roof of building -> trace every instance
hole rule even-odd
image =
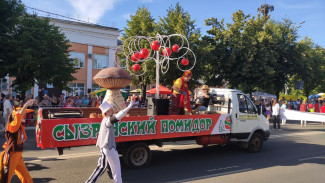
[[[80,25],[96,28],[108,30],[113,30],[121,32],[123,32],[117,28],[111,27],[95,24],[84,22],[73,21],[61,19],[53,18],[52,17],[48,19],[50,19],[50,21],[57,22],[67,23],[69,24]],[[41,17],[44,18],[49,18],[47,17]]]

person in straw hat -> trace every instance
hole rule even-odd
[[[6,149],[1,153],[0,158],[0,183],[10,183],[13,175],[15,172],[21,182],[26,183],[32,183],[33,181],[24,162],[22,155],[23,151],[24,143],[27,139],[27,137],[24,126],[22,124],[22,120],[25,113],[33,112],[35,111],[31,109],[27,109],[28,106],[33,106],[34,100],[30,98],[20,110],[18,108],[13,110],[13,112],[8,116],[8,120],[6,126],[5,133],[6,141],[2,148]]]
[[[116,151],[114,124],[123,118],[131,108],[133,104],[134,99],[133,97],[128,107],[122,110],[116,114],[113,114],[113,110],[112,105],[105,101],[99,106],[102,112],[103,119],[101,123],[100,129],[97,140],[96,146],[100,148],[100,158],[98,159],[98,163],[97,167],[89,178],[85,183],[93,183],[98,181],[98,180],[105,171],[109,163],[111,169],[113,178],[115,183],[122,183],[121,172],[119,157],[117,150]]]
[[[200,88],[201,92],[200,96],[197,96],[197,93],[195,93],[195,97],[199,104],[202,104],[194,111],[206,111],[208,107],[210,100],[211,96],[210,98],[209,88],[208,85],[202,85],[201,90]]]

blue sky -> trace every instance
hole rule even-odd
[[[274,10],[271,14],[271,17],[276,20],[281,20],[284,18],[288,18],[298,25],[300,22],[304,22],[299,29],[299,34],[300,38],[307,36],[311,38],[315,43],[325,48],[325,0],[199,0],[181,0],[177,1],[173,0],[21,0],[26,6],[61,14],[76,18],[89,20],[93,22],[115,27],[121,30],[123,30],[131,14],[135,14],[138,7],[144,6],[148,8],[153,18],[158,21],[160,17],[166,16],[168,8],[172,5],[174,6],[179,1],[181,5],[191,16],[191,19],[196,20],[196,26],[201,29],[203,35],[209,28],[204,25],[204,20],[211,17],[215,17],[219,19],[225,19],[225,22],[231,22],[231,17],[234,12],[241,9],[246,14],[257,15],[257,8],[262,4],[266,3],[274,6]],[[28,9],[29,13],[33,10]]]

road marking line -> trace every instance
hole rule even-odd
[[[226,175],[230,174],[239,173],[252,170],[252,168],[246,168],[248,169],[244,169],[231,171],[220,173],[203,176],[200,176],[192,178],[179,180],[175,181],[167,182],[170,183],[174,183],[185,182],[199,180],[215,177]]]
[[[27,160],[29,159],[33,159],[32,157],[28,158],[29,157],[25,157],[24,160],[27,162],[37,162],[49,159],[54,159],[52,158],[59,159],[63,159],[76,158],[90,156],[100,155],[99,151],[97,152],[80,153],[74,154],[70,154],[64,155],[58,156],[60,155],[54,156],[49,156],[41,157],[37,157],[37,159],[33,160]]]
[[[216,169],[206,170],[210,172],[218,170],[223,170],[235,168],[238,168],[238,166],[230,166],[232,167],[228,167]]]
[[[270,139],[282,137],[289,136],[299,136],[314,135],[321,134],[325,134],[325,132],[319,131],[313,131],[311,132],[306,132],[292,133],[288,134],[276,135],[270,135],[269,139],[270,137]]]
[[[298,161],[304,161],[314,159],[325,159],[325,155],[321,155],[323,156],[310,157],[310,158],[299,159]]]

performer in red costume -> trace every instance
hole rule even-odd
[[[0,160],[0,183],[10,183],[13,175],[15,172],[18,177],[22,183],[32,183],[33,181],[27,169],[22,156],[24,143],[27,139],[25,129],[21,122],[25,113],[31,112],[35,111],[33,110],[27,109],[28,106],[32,106],[35,100],[31,99],[32,100],[28,100],[21,110],[14,110],[11,115],[9,115],[7,124],[6,125],[5,133],[6,141],[2,148],[6,149],[1,153]]]
[[[169,112],[170,115],[184,115],[185,113],[185,109],[184,111],[185,105],[189,112],[191,112],[190,101],[188,86],[187,82],[191,79],[192,75],[192,72],[190,71],[185,71],[183,74],[183,76],[177,79],[174,83],[173,88],[172,105]]]

